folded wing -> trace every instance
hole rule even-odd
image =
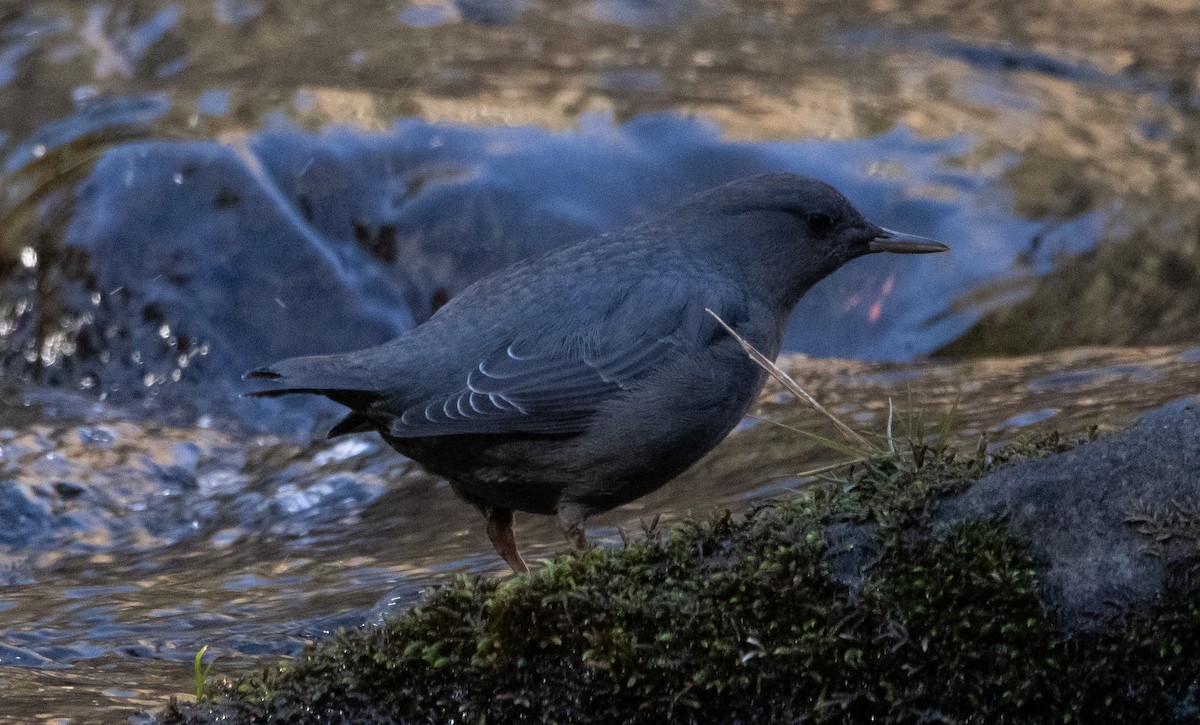
[[[487,354],[463,378],[461,388],[408,405],[389,424],[390,435],[400,438],[447,435],[505,433],[567,434],[583,431],[600,404],[636,384],[639,379],[677,354],[686,354],[687,346],[710,339],[716,324],[705,312],[703,302],[658,288],[654,305],[644,304],[645,288],[627,296],[585,340],[524,340],[503,345]]]

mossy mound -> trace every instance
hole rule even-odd
[[[928,526],[933,506],[940,496],[961,490],[999,459],[957,460],[918,449],[916,456],[861,465],[844,478],[743,516],[694,521],[618,549],[561,556],[530,575],[505,580],[459,578],[387,625],[344,633],[308,649],[299,660],[220,687],[198,704],[169,707],[163,723],[254,722],[456,722],[467,723],[614,722],[1156,722],[1194,721],[1200,654],[1200,610],[1184,598],[1100,630],[1067,634],[1039,599],[1037,570],[1028,548],[991,522],[966,522],[936,537]],[[849,589],[830,574],[827,535],[831,526],[861,527],[876,544],[858,585]],[[1050,439],[1030,451],[1063,448]]]

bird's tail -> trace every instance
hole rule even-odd
[[[351,408],[356,408],[368,403],[379,395],[379,390],[366,371],[356,364],[356,358],[351,355],[323,355],[287,359],[246,373],[242,379],[262,381],[270,387],[245,393],[251,397],[274,397],[296,393],[306,393],[322,395]]]
[[[260,381],[272,386],[244,394],[251,397],[274,397],[296,393],[305,393],[321,395],[350,408],[351,412],[327,433],[330,438],[350,433],[376,429],[375,417],[363,411],[382,396],[378,385],[360,364],[355,354],[300,357],[288,359],[247,372],[242,379]]]

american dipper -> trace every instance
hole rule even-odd
[[[375,430],[394,448],[448,481],[461,497],[476,505],[487,519],[487,533],[497,552],[516,571],[526,570],[512,531],[514,510],[554,515],[569,542],[583,547],[585,520],[657,489],[712,449],[739,421],[763,385],[766,375],[705,309],[709,308],[772,360],[779,354],[785,322],[794,305],[811,286],[854,258],[874,252],[929,253],[948,249],[938,242],[881,228],[866,220],[841,193],[821,181],[778,172],[749,177],[700,193],[658,218],[520,262],[471,284],[423,324],[384,345],[350,353],[289,359],[246,374],[277,385],[250,395],[321,394],[352,410],[328,436]]]

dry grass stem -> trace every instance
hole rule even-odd
[[[829,419],[842,434],[869,453],[879,453],[878,449],[865,438],[844,423],[826,409],[812,396],[808,393],[785,372],[742,337],[718,315],[711,308],[705,308],[707,312],[736,340],[751,359],[765,370],[788,390],[807,403],[815,410]]]

